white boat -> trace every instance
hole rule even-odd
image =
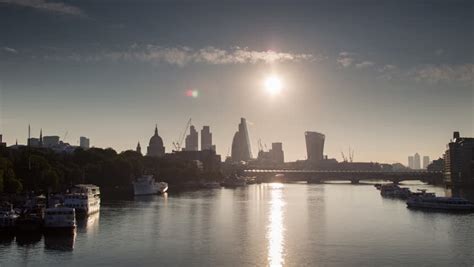
[[[89,215],[100,211],[100,190],[98,186],[90,184],[78,184],[72,188],[70,193],[64,196],[64,207],[74,208],[77,216],[82,215]]]
[[[75,209],[67,207],[54,207],[52,208],[46,208],[44,215],[44,226],[45,230],[60,230],[71,231],[76,228],[76,224]]]
[[[413,197],[409,199],[406,203],[408,208],[427,209],[435,210],[454,211],[474,211],[474,203],[471,202],[463,198],[455,197],[434,197],[428,196],[430,197]]]
[[[166,192],[168,188],[168,184],[165,182],[156,182],[153,176],[154,175],[143,175],[135,180],[133,183],[134,193],[135,196],[142,195],[151,195],[160,193],[164,193]]]
[[[3,205],[0,210],[0,231],[3,230],[10,230],[15,228],[16,222],[19,216],[13,209],[11,204],[7,204],[9,205]]]

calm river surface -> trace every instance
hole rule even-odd
[[[143,197],[132,200],[103,200],[100,213],[81,222],[74,237],[3,237],[0,241],[0,266],[22,265],[43,266],[88,266],[92,265],[113,266],[265,266],[341,266],[391,266],[395,265],[426,266],[474,266],[474,214],[448,214],[407,210],[404,201],[382,198],[372,184],[261,184],[235,189],[215,189],[172,193],[162,196]],[[444,189],[423,185],[411,185],[411,188],[428,188],[440,195],[445,195]]]

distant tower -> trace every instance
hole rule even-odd
[[[156,124],[154,135],[150,138],[149,145],[147,148],[147,156],[151,156],[160,157],[164,156],[165,152],[165,147],[163,146],[163,142],[162,138],[158,135],[158,131],[157,126]]]
[[[30,146],[31,132],[31,128],[29,123],[28,128],[28,133],[27,146]]]
[[[430,157],[428,156],[424,156],[423,159],[423,169],[427,169],[427,168],[430,163]]]
[[[323,157],[324,149],[325,135],[317,132],[312,132],[309,131],[305,132],[305,137],[307,153],[307,159],[310,161],[319,161],[323,160],[324,156]]]
[[[84,149],[85,149],[85,150],[90,148],[90,139],[86,137],[81,136],[80,139],[80,147]]]
[[[2,134],[0,134],[0,147],[6,147],[6,143],[4,143],[2,138],[3,138]]]
[[[198,133],[193,125],[190,126],[190,131],[189,135],[186,136],[185,143],[185,150],[188,151],[198,151]]]
[[[421,168],[420,155],[417,153],[415,153],[414,158],[414,169],[419,169]]]
[[[39,146],[42,147],[43,145],[43,141],[42,128],[40,130],[39,142]]]
[[[275,142],[277,143],[272,143],[272,149],[270,150],[270,154],[273,162],[277,163],[279,164],[284,163],[284,153],[282,147],[282,143],[280,142]]]
[[[208,126],[203,126],[202,130],[201,131],[201,150],[212,150],[212,134],[210,131],[210,127]]]
[[[408,166],[410,169],[414,169],[414,157],[412,156],[408,156]]]
[[[136,152],[140,154],[141,155],[142,155],[140,142],[139,141],[136,148]]]
[[[238,127],[238,131],[235,134],[233,139],[232,146],[231,156],[232,160],[237,162],[242,161],[247,161],[251,159],[252,157],[251,149],[249,139],[248,131],[247,127],[246,120],[245,118],[241,118],[241,121]]]

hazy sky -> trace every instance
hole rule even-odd
[[[36,136],[42,126],[44,135],[67,135],[66,141],[76,145],[80,136],[90,137],[93,146],[112,147],[119,151],[134,148],[139,140],[145,150],[156,123],[169,153],[172,149],[171,142],[178,140],[189,117],[199,131],[203,125],[210,125],[218,153],[226,156],[241,116],[248,119],[253,152],[256,156],[258,138],[269,146],[276,141],[282,141],[286,160],[305,159],[304,130],[320,131],[326,135],[326,154],[341,159],[340,150],[355,149],[355,161],[406,162],[407,155],[417,152],[435,158],[441,155],[454,130],[459,130],[463,136],[474,136],[474,1],[241,1],[105,1],[0,0],[0,131],[9,144],[26,142],[28,123]],[[283,83],[282,93],[273,96],[267,93],[263,85],[266,77],[277,75]],[[198,90],[197,98],[186,96],[186,90]]]

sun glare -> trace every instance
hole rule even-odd
[[[274,75],[267,77],[265,81],[265,88],[268,93],[272,95],[276,95],[280,93],[282,89],[283,85],[280,78]]]

